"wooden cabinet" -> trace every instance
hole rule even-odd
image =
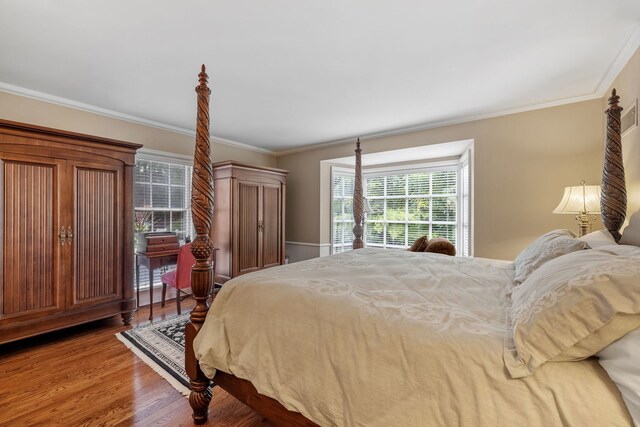
[[[272,168],[253,166],[231,161],[214,164],[214,213],[212,235],[214,246],[219,249],[216,256],[216,283],[223,283],[233,277],[265,268],[283,264],[285,243],[284,232],[284,218],[286,179],[287,171]]]
[[[0,233],[2,241],[0,252],[0,343],[6,342],[73,325],[118,314],[128,323],[135,307],[133,292],[133,204],[132,189],[135,152],[139,145],[118,141],[0,120]]]

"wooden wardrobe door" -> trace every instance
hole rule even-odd
[[[122,215],[123,209],[122,167],[117,165],[108,165],[85,162],[74,162],[72,166],[73,172],[73,193],[75,209],[74,216],[74,254],[72,267],[74,284],[69,287],[68,306],[75,307],[98,302],[118,299],[122,297],[122,258],[119,254],[122,250]]]
[[[278,185],[272,185],[264,184],[262,187],[262,225],[261,229],[262,233],[262,267],[271,267],[281,264],[281,239],[282,233],[281,226],[281,187]]]
[[[235,275],[242,274],[258,270],[260,267],[260,248],[258,222],[259,218],[260,196],[260,184],[254,182],[237,180],[237,189],[236,206],[234,206],[234,210],[236,217],[235,226],[237,230],[234,234],[234,239],[238,239],[237,240],[233,250],[238,252],[234,256],[235,264],[234,269]]]
[[[30,155],[0,153],[0,172],[2,209],[0,210],[2,239],[0,268],[2,281],[0,287],[0,325],[13,322],[47,315],[64,309],[62,278],[65,273],[64,263],[60,261],[61,252],[68,247],[66,240],[59,239],[58,232],[61,226],[61,182],[65,176],[66,161]]]

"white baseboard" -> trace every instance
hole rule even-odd
[[[289,262],[291,263],[305,260],[330,255],[330,243],[323,244],[299,242],[286,241],[285,252],[289,258]]]

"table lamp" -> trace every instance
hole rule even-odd
[[[591,221],[596,219],[595,214],[600,212],[600,207],[601,187],[598,185],[585,185],[584,179],[579,186],[565,187],[562,199],[557,207],[552,212],[556,214],[576,214],[576,219],[579,225],[579,236],[583,236],[591,231],[592,225]]]

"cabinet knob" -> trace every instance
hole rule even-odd
[[[58,235],[60,245],[63,246],[66,244],[67,235],[64,226],[62,226]]]
[[[258,228],[260,232],[261,230],[261,233],[264,229],[264,224],[262,220],[259,220],[258,223]]]
[[[70,246],[71,245],[73,240],[74,236],[71,226],[69,226],[67,230],[67,242]]]

